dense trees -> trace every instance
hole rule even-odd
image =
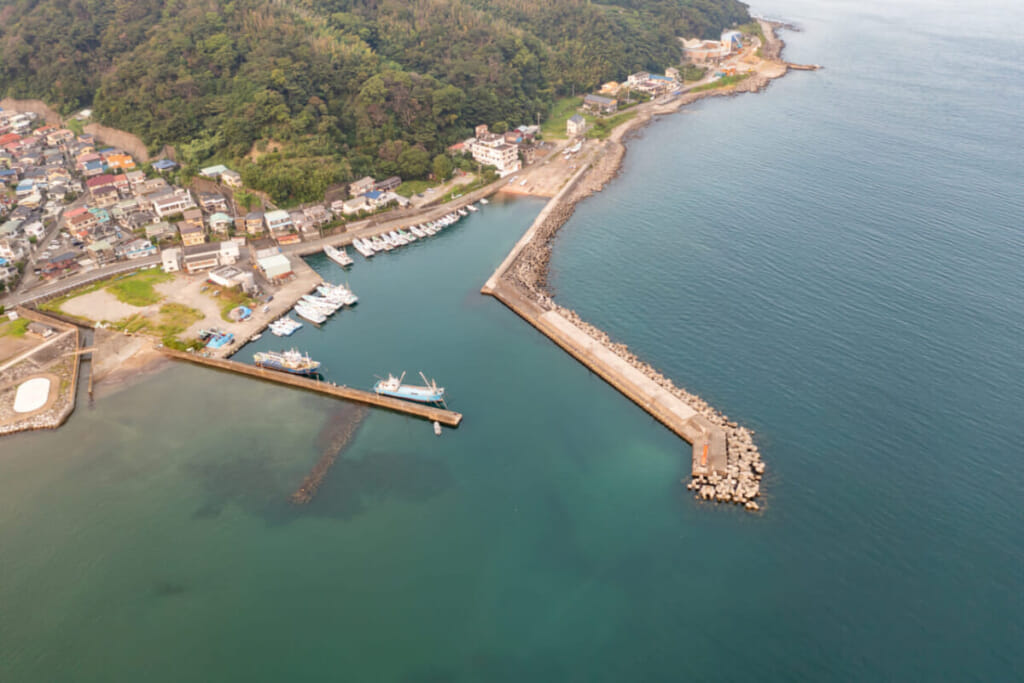
[[[714,35],[723,27],[747,20],[746,7],[736,0],[613,0],[601,5],[579,0],[122,0],[14,0],[0,10],[0,93],[41,98],[68,111],[91,104],[99,121],[136,133],[155,149],[172,143],[188,169],[216,161],[235,163],[249,183],[281,202],[313,200],[327,185],[361,175],[420,177],[437,170],[433,158],[479,123],[517,125],[545,115],[559,94],[584,90],[639,69],[663,68],[680,60],[679,35]],[[255,159],[253,152],[272,139],[272,152]]]

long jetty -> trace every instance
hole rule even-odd
[[[461,422],[463,414],[433,406],[404,401],[370,392],[320,381],[313,379],[265,369],[231,360],[207,357],[193,353],[188,353],[162,347],[161,352],[170,358],[252,377],[266,381],[282,384],[361,404],[384,409],[437,422],[450,427],[457,427]]]
[[[482,287],[481,292],[497,299],[581,363],[685,441],[690,444],[691,480],[687,486],[703,499],[744,504],[750,510],[757,510],[758,482],[764,470],[749,432],[713,409],[698,397],[681,390],[591,325],[584,322],[573,312],[557,306],[543,288],[522,283],[522,268],[546,268],[546,255],[537,260],[537,253],[549,248],[551,238],[570,213],[574,204],[587,190],[589,183],[580,183],[593,168],[586,163],[548,203],[502,263]]]

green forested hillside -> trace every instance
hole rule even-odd
[[[545,115],[558,95],[622,77],[637,69],[661,69],[680,60],[679,35],[716,35],[722,28],[747,19],[746,6],[736,0],[612,0],[606,5],[577,0],[39,0],[15,0],[0,9],[0,92],[17,97],[37,97],[68,111],[91,104],[100,122],[136,133],[154,148],[174,143],[182,161],[193,166],[213,160],[234,162],[250,184],[269,191],[279,201],[312,199],[329,183],[365,174],[425,173],[423,162],[480,123],[524,123]],[[282,149],[253,163],[239,161],[260,141],[274,140]]]

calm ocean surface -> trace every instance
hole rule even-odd
[[[431,241],[355,266],[347,276],[321,256],[310,261],[328,280],[347,278],[362,300],[317,331],[306,327],[289,341],[323,361],[330,380],[365,387],[386,372],[422,370],[445,385],[465,425],[436,438],[428,423],[372,412],[308,506],[287,503],[351,410],[333,401],[183,365],[85,406],[60,431],[0,440],[0,681],[343,681],[1024,680],[1024,476],[1020,435],[1024,419],[1024,67],[1024,5],[1003,0],[986,3],[780,0],[753,10],[800,24],[803,33],[786,32],[788,59],[826,64],[824,72],[791,74],[759,95],[702,102],[645,130],[631,145],[622,175],[604,192],[583,203],[559,237],[553,261],[556,296],[683,384],[756,430],[768,468],[764,516],[699,505],[678,482],[689,473],[686,446],[478,289],[544,204],[537,200],[497,201]],[[241,354],[284,345],[268,335]]]

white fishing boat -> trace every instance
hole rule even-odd
[[[420,239],[424,238],[428,235],[418,226],[411,226],[409,229],[411,233],[415,236]]]
[[[440,436],[442,433],[442,428],[439,422],[435,420],[433,423],[433,428],[435,435]]]
[[[465,206],[465,208],[470,212],[475,213],[475,212],[479,211],[478,207],[472,204]]]
[[[320,324],[326,321],[327,316],[310,306],[305,305],[300,302],[295,305],[293,309],[296,314],[305,319],[316,324]]]
[[[358,297],[347,286],[341,285],[333,285],[329,283],[323,283],[317,287],[317,292],[330,301],[338,304],[351,306],[358,302]]]
[[[399,234],[409,243],[415,242],[417,239],[417,237],[411,233],[403,230],[399,230]]]
[[[311,295],[302,295],[301,303],[309,306],[327,315],[331,315],[341,308],[341,304],[333,302],[324,297],[320,297]]]
[[[354,247],[363,257],[368,259],[372,257],[375,253],[371,245],[367,242],[357,237],[353,242]]]
[[[489,200],[485,198],[481,198],[479,203],[483,205],[485,205],[489,204]]]
[[[468,216],[468,212],[464,208],[460,208],[457,212],[459,216],[464,217]]]
[[[354,261],[347,253],[347,251],[343,248],[339,249],[330,245],[324,245],[324,253],[332,260],[342,267],[347,267],[353,265]]]

